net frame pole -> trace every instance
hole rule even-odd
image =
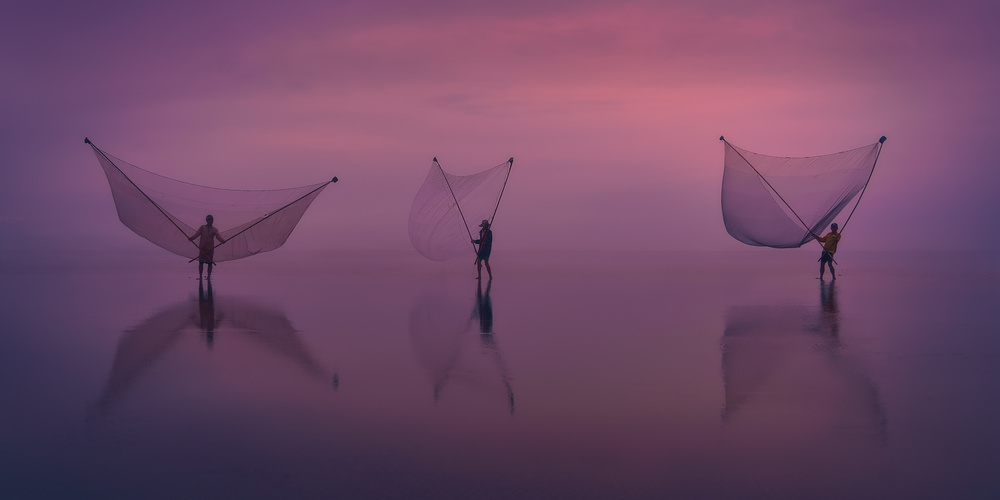
[[[811,229],[794,210],[781,195],[759,171],[734,147],[724,139],[724,136],[720,136],[720,140],[733,149],[740,157],[759,177],[778,197],[793,214],[803,226],[814,237],[814,241],[825,249],[822,244],[816,239],[816,236]]]
[[[491,229],[501,200],[511,171],[514,159],[512,156],[508,161],[508,170],[503,184],[493,213],[491,216],[489,224]],[[477,257],[475,263],[478,265],[481,259],[477,250]]]
[[[510,174],[512,167],[514,159],[512,156],[507,163],[509,164],[507,173],[503,184],[493,213],[490,219],[490,226],[492,227],[494,218],[496,214]]]
[[[475,243],[468,225],[454,192],[446,175],[436,157],[434,157],[433,161],[438,168],[452,196],[463,222],[463,225],[466,227],[474,253],[478,256],[479,251]]]
[[[844,223],[841,229],[841,233],[845,230],[847,225],[860,202],[861,198],[862,198],[873,175],[875,167],[886,138],[884,135],[879,140],[879,146],[869,175],[864,187],[858,196],[855,204]]]
[[[105,159],[110,164],[139,192],[180,232],[187,238],[188,236],[184,230],[178,226],[174,220],[154,201],[125,174],[106,154],[91,141],[85,137],[85,143],[89,145]],[[195,247],[199,249],[199,257],[201,256],[201,248],[191,240],[189,240]],[[188,262],[193,262],[197,257]]]

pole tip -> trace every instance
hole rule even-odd
[[[887,139],[886,136],[883,136],[879,139],[879,143],[884,143],[886,140]]]
[[[90,140],[88,139],[90,138],[85,137],[85,141],[84,139],[85,144],[92,144]]]
[[[513,156],[512,158],[511,156],[508,161],[508,162],[512,164],[514,160]]]
[[[720,136],[719,140],[722,141],[724,141],[724,139],[725,141],[724,136]]]
[[[339,179],[336,176],[332,178],[332,182],[335,183],[337,183]]]
[[[437,157],[436,159],[436,155],[433,159],[434,162],[438,162]]]

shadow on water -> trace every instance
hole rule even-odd
[[[210,282],[199,282],[197,301],[187,300],[168,306],[136,326],[124,332],[118,343],[110,374],[97,404],[98,415],[106,414],[127,395],[130,387],[161,358],[183,339],[199,334],[207,349],[225,349],[228,335],[238,335],[252,340],[251,344],[258,346],[257,350],[292,363],[308,376],[326,382],[332,381],[333,389],[339,388],[339,374],[335,372],[331,374],[315,360],[284,313],[272,307],[245,298],[229,297],[217,300]]]
[[[749,420],[767,415],[768,425],[795,427],[825,424],[836,430],[874,436],[884,447],[888,441],[888,421],[884,404],[879,392],[861,362],[850,355],[841,341],[841,319],[835,282],[820,283],[820,307],[786,305],[780,306],[749,306],[733,307],[728,310],[725,330],[721,341],[724,406],[721,413],[723,424],[731,425],[742,418]]]
[[[498,392],[491,380],[498,376],[505,392],[506,400],[510,413],[514,414],[514,395],[509,374],[493,330],[493,307],[490,295],[492,283],[491,279],[484,288],[482,282],[478,282],[471,315],[467,313],[469,309],[468,300],[459,297],[443,288],[438,288],[420,295],[411,311],[409,325],[410,338],[415,357],[431,379],[435,404],[440,401],[443,390],[451,384],[472,386],[480,392],[489,393]],[[481,365],[463,356],[475,323],[478,327],[480,355],[490,360],[496,375],[481,374]]]

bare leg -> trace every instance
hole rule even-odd
[[[488,273],[489,278],[492,279],[492,273],[491,268],[487,259],[481,262],[483,262],[485,263]]]
[[[832,279],[832,280],[836,280],[836,277],[833,264],[832,262],[828,262],[827,264],[829,267],[831,273]]]
[[[199,275],[199,279],[201,279],[203,274],[204,263],[200,261],[199,262],[198,267]]]
[[[210,279],[211,279],[212,271],[214,265],[215,264],[210,262],[209,264],[208,262],[208,271],[207,278]]]
[[[481,279],[482,260],[478,260],[477,263],[477,279]]]
[[[820,264],[820,279],[823,280],[824,276],[825,269],[824,266],[825,263],[821,261]]]

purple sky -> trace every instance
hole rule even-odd
[[[105,245],[141,249],[150,246],[117,221],[107,183],[83,137],[118,157],[170,177],[218,187],[271,189],[342,178],[315,202],[286,246],[304,249],[409,249],[406,226],[409,206],[435,155],[451,173],[470,173],[515,157],[514,170],[495,224],[498,249],[559,249],[572,237],[581,249],[719,250],[750,249],[726,234],[719,209],[723,151],[718,135],[756,152],[785,156],[815,155],[855,148],[889,136],[870,186],[840,249],[889,250],[963,249],[996,250],[998,238],[1000,47],[1000,4],[982,1],[922,2],[801,1],[537,2],[208,2],[8,2],[0,19],[0,110],[0,226],[5,234],[0,249],[16,253],[36,248],[99,248]]]

